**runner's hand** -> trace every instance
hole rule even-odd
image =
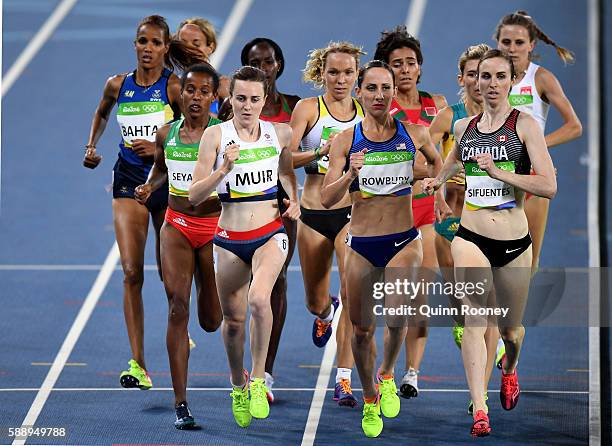
[[[360,151],[352,154],[351,153],[350,160],[350,173],[352,178],[356,178],[359,174],[359,172],[363,166],[365,159],[365,155],[368,150],[369,149],[365,148]]]
[[[145,184],[137,186],[134,190],[134,197],[138,203],[144,205],[150,196],[152,192],[151,186],[149,183],[145,183]]]
[[[85,154],[83,161],[83,166],[94,170],[98,166],[102,159],[102,156],[96,153],[96,148],[92,146],[86,147]]]
[[[232,170],[234,166],[234,162],[239,159],[240,155],[239,151],[241,147],[237,144],[229,144],[225,149],[223,157],[223,164],[222,166],[228,174]]]
[[[452,215],[452,209],[449,207],[441,193],[436,193],[434,199],[434,209],[437,223],[441,223],[444,220]]]
[[[149,157],[154,156],[155,152],[155,144],[156,143],[141,139],[136,139],[132,141],[132,149],[138,156],[143,157]]]
[[[297,202],[289,200],[285,198],[283,202],[287,208],[285,212],[282,215],[283,218],[288,218],[294,221],[298,220],[301,214],[300,208]]]
[[[496,174],[500,171],[495,164],[490,153],[481,153],[472,158],[478,164],[478,168],[488,173],[491,178],[497,178]]]

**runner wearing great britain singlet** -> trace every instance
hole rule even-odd
[[[521,324],[528,293],[531,274],[531,241],[524,209],[524,194],[528,192],[551,199],[557,191],[554,170],[541,129],[532,117],[511,108],[506,99],[516,76],[511,59],[499,50],[491,50],[483,55],[478,66],[478,86],[483,97],[484,112],[476,117],[463,119],[455,124],[456,149],[449,154],[438,177],[425,179],[423,183],[425,191],[437,189],[464,167],[466,175],[466,192],[461,224],[451,245],[456,282],[488,284],[495,287],[495,302],[491,302],[488,293],[467,294],[463,302],[470,308],[487,308],[492,305],[510,310],[509,316],[494,321],[480,315],[465,314],[465,326],[461,350],[468,383],[474,407],[474,420],[471,430],[472,436],[487,436],[491,430],[485,402],[486,349],[484,338],[488,325],[497,323],[506,348],[506,355],[503,363],[500,399],[503,409],[510,410],[516,406],[520,393],[516,368],[525,330]],[[528,175],[531,165],[536,175]]]

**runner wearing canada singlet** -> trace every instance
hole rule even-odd
[[[377,44],[374,58],[388,63],[394,72],[397,94],[391,106],[391,114],[398,119],[428,127],[439,110],[447,105],[445,98],[440,95],[431,95],[416,88],[420,79],[423,57],[419,41],[408,33],[405,26],[399,26],[392,30],[383,32]],[[433,280],[433,271],[437,266],[433,224],[435,220],[434,209],[434,197],[422,193],[420,181],[414,181],[412,206],[415,226],[421,231],[423,239],[423,281]],[[427,318],[410,323],[406,340],[406,352],[405,373],[400,387],[401,395],[406,398],[418,397],[418,375],[427,340]],[[429,176],[427,164],[422,154],[416,153],[414,179],[419,179]],[[420,293],[415,300],[415,305],[426,305],[427,297]]]
[[[304,80],[324,89],[323,95],[301,100],[296,107],[291,122],[293,133],[293,163],[295,168],[303,167],[306,173],[304,187],[301,197],[301,217],[298,227],[298,244],[307,308],[315,317],[312,329],[312,341],[318,348],[324,347],[332,335],[332,322],[339,304],[338,298],[330,295],[330,283],[334,251],[336,255],[340,279],[340,294],[344,308],[340,315],[336,333],[337,353],[336,357],[337,371],[333,399],[341,406],[354,407],[357,403],[351,389],[351,373],[354,362],[351,349],[352,327],[350,322],[344,274],[345,241],[351,214],[349,193],[329,210],[321,204],[321,186],[329,165],[329,148],[335,135],[361,121],[364,115],[361,105],[351,95],[357,78],[361,49],[348,42],[331,42],[325,47],[311,51],[304,72]]]
[[[209,64],[199,64],[187,68],[182,77],[181,90],[181,107],[184,111],[184,117],[163,127],[157,132],[155,163],[147,183],[136,188],[135,194],[138,201],[144,203],[150,195],[167,181],[169,182],[169,203],[161,233],[161,249],[164,283],[168,299],[168,323],[166,340],[175,399],[176,420],[174,424],[177,429],[189,429],[194,427],[195,421],[189,409],[186,396],[189,350],[187,327],[189,320],[190,295],[193,276],[196,286],[199,325],[207,332],[213,332],[220,326],[222,318],[214,277],[214,268],[212,252],[212,241],[220,212],[220,203],[216,195],[198,206],[192,206],[187,197],[198,155],[199,143],[205,128],[222,122],[209,116],[209,110],[219,85],[219,76]]]
[[[144,254],[150,217],[155,229],[158,270],[161,278],[162,274],[159,251],[159,232],[162,225],[167,204],[167,186],[162,186],[147,201],[144,206],[136,202],[134,195],[135,187],[145,182],[153,163],[155,150],[155,136],[158,129],[175,117],[180,116],[179,95],[180,91],[179,78],[164,66],[169,65],[169,52],[171,44],[170,31],[164,18],[156,15],[146,17],[138,24],[134,46],[137,58],[137,67],[133,72],[110,77],[106,82],[102,96],[92,121],[83,165],[95,169],[103,158],[96,152],[96,145],[104,132],[114,105],[118,105],[116,118],[121,131],[121,139],[118,158],[113,169],[113,219],[123,272],[123,308],[132,357],[128,363],[130,368],[120,373],[120,384],[127,388],[151,389],[152,382],[146,368],[144,350],[144,310],[142,297]]]
[[[451,245],[455,280],[462,283],[480,284],[480,290],[467,292],[463,303],[471,310],[486,310],[492,307],[505,308],[510,314],[495,319],[478,311],[465,313],[465,326],[461,350],[467,379],[473,403],[474,419],[471,431],[472,436],[487,436],[491,431],[485,398],[486,358],[485,334],[490,325],[498,325],[506,348],[506,354],[502,369],[500,400],[503,409],[510,410],[517,405],[520,393],[516,369],[525,331],[522,325],[523,312],[526,304],[531,276],[531,242],[524,207],[524,194],[528,192],[551,199],[556,194],[556,181],[552,161],[546,147],[544,136],[536,121],[530,116],[510,107],[507,98],[516,75],[511,59],[499,50],[490,50],[481,57],[478,67],[478,86],[483,98],[483,114],[457,121],[454,127],[457,148],[450,152],[441,171],[436,178],[424,179],[423,186],[426,191],[438,189],[464,166],[466,177],[465,201],[460,226]],[[488,289],[495,288],[495,302],[491,301]],[[528,175],[532,165],[536,175]]]
[[[241,61],[244,66],[251,66],[261,69],[266,75],[267,86],[266,99],[260,118],[264,121],[280,123],[289,123],[293,110],[300,98],[294,95],[288,95],[277,91],[276,81],[283,74],[285,63],[283,52],[279,45],[271,39],[259,37],[252,40],[245,44],[241,52]],[[274,402],[274,395],[271,389],[274,383],[273,368],[286,316],[287,306],[287,268],[292,258],[297,237],[297,222],[287,218],[283,218],[283,222],[289,241],[289,249],[284,268],[279,275],[272,292],[271,301],[273,316],[273,326],[266,361],[266,372],[265,376],[269,402]],[[290,199],[279,181],[277,199],[281,216],[286,210],[284,200]]]
[[[566,63],[574,62],[574,57],[570,51],[558,45],[540,29],[533,19],[523,10],[502,17],[496,28],[495,37],[498,48],[508,53],[514,62],[517,73],[517,82],[510,91],[509,101],[512,106],[533,116],[544,132],[549,109],[551,105],[557,109],[563,121],[562,126],[545,135],[548,148],[574,140],[582,134],[581,123],[557,78],[549,71],[531,61],[534,49],[538,41],[554,46],[560,58]],[[549,200],[541,197],[532,197],[528,194],[525,209],[533,242],[533,273],[537,272],[548,216]]]
[[[233,114],[231,120],[205,130],[201,140],[199,156],[189,193],[189,200],[194,205],[200,205],[216,189],[222,204],[222,212],[214,239],[217,270],[215,275],[224,319],[222,331],[230,368],[232,410],[236,423],[241,427],[249,426],[252,418],[267,418],[270,410],[265,381],[265,365],[273,320],[270,297],[275,282],[285,263],[288,250],[288,242],[277,203],[277,183],[280,179],[291,198],[283,203],[287,209],[282,216],[296,220],[300,214],[298,203],[297,188],[290,149],[292,131],[288,125],[266,122],[259,119],[266,97],[266,74],[257,68],[245,66],[235,72],[230,83],[230,98]],[[243,366],[247,303],[251,313],[250,327],[252,367],[250,378]]]

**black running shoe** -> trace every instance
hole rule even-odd
[[[182,402],[175,408],[176,414],[176,420],[174,424],[177,429],[184,430],[193,428],[195,425],[195,421],[193,417],[190,412],[186,402]]]

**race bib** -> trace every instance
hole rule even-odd
[[[334,134],[340,133],[342,130],[336,128],[330,127],[323,127],[320,144],[320,148],[324,146],[328,141],[330,136]],[[329,154],[323,156],[317,161],[318,173],[320,174],[324,174],[328,171],[329,167]]]
[[[401,151],[403,152],[380,152],[366,153],[363,166],[359,173],[359,187],[363,198],[370,198],[376,196],[394,195],[395,196],[408,195],[411,191],[411,184],[413,177],[413,164],[414,152]]]
[[[487,208],[504,209],[516,207],[515,192],[514,187],[502,181],[490,177],[487,172],[479,168],[477,163],[465,163],[466,181],[466,188],[465,197],[466,207],[471,210],[475,210],[483,208]],[[494,163],[501,170],[515,173],[515,163],[512,161],[504,161]]]
[[[142,139],[152,142],[155,142],[155,135],[159,127],[163,126],[167,121],[165,107],[164,103],[151,101],[152,102],[135,102],[123,103],[119,105],[117,113],[117,120],[120,127],[123,140],[126,145],[132,145],[133,140]]]
[[[269,194],[277,191],[279,153],[274,146],[260,148],[244,149],[239,150],[239,159],[235,161],[234,167],[230,173],[228,181],[230,198],[242,198]]]

